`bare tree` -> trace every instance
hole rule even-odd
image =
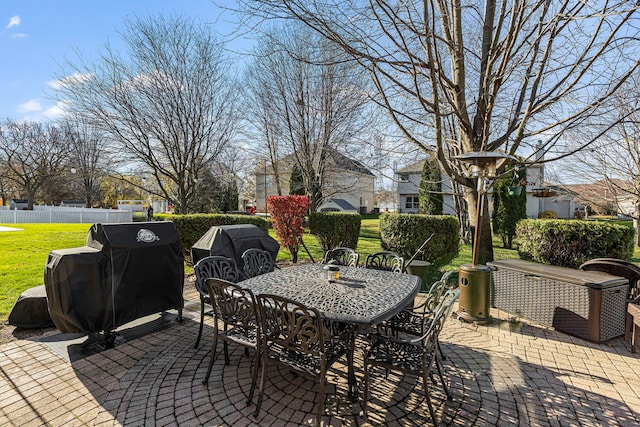
[[[118,143],[122,154],[139,169],[148,171],[155,181],[148,186],[170,202],[178,213],[186,213],[196,196],[196,184],[203,170],[216,159],[223,147],[231,142],[238,122],[235,109],[237,91],[232,83],[221,45],[216,43],[210,29],[189,19],[179,17],[165,18],[160,16],[128,20],[123,37],[129,51],[127,56],[122,56],[108,45],[99,62],[90,65],[81,60],[74,64],[69,61],[70,72],[60,80],[60,88],[55,95],[68,109],[74,117],[86,120]]]
[[[47,181],[54,179],[64,170],[70,149],[62,131],[52,124],[44,124],[32,122],[16,122],[8,120],[0,128],[0,157],[4,160],[7,173],[6,178],[14,183],[19,189],[23,197],[28,198],[28,209],[32,209],[39,191]]]
[[[85,121],[74,122],[66,120],[63,124],[71,150],[68,163],[74,179],[79,180],[79,194],[82,194],[86,207],[93,207],[96,203],[101,201],[100,181],[105,175],[108,167],[112,164],[111,159],[112,155],[109,149],[109,141],[105,134]]]
[[[640,73],[636,73],[624,84],[615,96],[608,100],[610,107],[608,116],[593,120],[589,128],[575,134],[574,139],[578,144],[583,143],[585,139],[596,139],[588,150],[581,151],[568,162],[563,162],[564,173],[559,178],[567,184],[575,184],[578,180],[590,183],[590,185],[571,185],[569,189],[584,189],[579,195],[586,208],[593,207],[606,211],[613,209],[633,219],[636,232],[636,246],[640,243]],[[616,123],[612,129],[605,123]]]
[[[406,137],[422,149],[436,156],[446,174],[462,185],[472,224],[476,220],[477,183],[470,173],[470,166],[453,157],[465,153],[502,151],[512,155],[532,148],[534,141],[542,137],[547,141],[541,149],[550,154],[553,147],[562,150],[566,132],[583,126],[589,117],[601,113],[604,103],[638,66],[638,6],[636,1],[524,0],[487,0],[483,2],[456,0],[388,1],[331,0],[322,2],[293,0],[238,0],[244,12],[260,19],[278,18],[301,21],[338,47],[370,74],[377,89],[376,98]],[[488,215],[484,215],[478,261],[482,263],[493,258]]]
[[[331,162],[327,161],[332,151],[337,149],[348,150],[348,146],[355,143],[357,137],[368,139],[364,134],[371,125],[371,112],[367,109],[368,99],[363,87],[365,83],[361,72],[353,67],[336,48],[302,25],[292,25],[286,29],[272,30],[256,49],[255,60],[248,68],[246,80],[250,98],[253,102],[250,108],[254,119],[252,123],[260,135],[278,188],[278,194],[283,194],[282,181],[287,181],[292,170],[282,171],[278,160],[290,155],[293,164],[301,174],[303,186],[310,199],[310,209],[315,210],[329,194],[325,185],[326,176],[330,172]]]
[[[2,154],[2,150],[0,150],[0,198],[2,201],[2,205],[8,205],[10,197],[15,197],[16,193],[15,188],[15,183],[11,181],[8,177],[9,173],[8,165]]]

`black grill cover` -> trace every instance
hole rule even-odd
[[[241,272],[244,264],[241,258],[244,251],[250,248],[258,248],[268,251],[272,256],[275,261],[280,247],[278,242],[257,226],[250,224],[237,224],[233,225],[213,226],[192,246],[191,251],[192,260],[194,265],[201,259],[210,255],[226,256],[235,260]]]
[[[94,224],[90,230],[85,247],[53,251],[49,255],[45,271],[45,281],[51,318],[58,329],[63,333],[108,331],[140,317],[170,309],[183,308],[184,263],[178,234],[172,221],[120,224]]]
[[[26,328],[33,329],[51,327],[53,324],[49,314],[45,286],[41,285],[25,290],[19,297],[8,317],[8,323],[19,328]]]

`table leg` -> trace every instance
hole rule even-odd
[[[347,357],[348,361],[348,398],[355,401],[358,397],[357,384],[357,380],[355,374],[354,358],[355,350],[355,345],[357,330],[357,328],[353,328],[355,329],[350,333],[349,342],[349,353]]]

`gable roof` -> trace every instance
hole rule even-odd
[[[374,174],[360,162],[354,159],[347,157],[335,149],[331,148],[329,151],[329,156],[334,162],[337,166],[343,169],[359,173],[365,175],[369,175],[374,176]]]
[[[396,171],[395,172],[399,174],[406,174],[417,173],[421,174],[425,163],[427,159],[423,159],[423,160],[418,161],[405,166],[402,168]]]
[[[331,160],[335,164],[337,168],[365,175],[375,176],[364,164],[357,160],[348,157],[337,150],[337,149],[326,147],[327,154],[327,158]],[[294,163],[293,154],[289,154],[278,160],[287,163]]]
[[[352,210],[357,211],[357,208],[344,199],[343,199],[332,198],[327,200],[330,201],[334,203],[344,210]]]

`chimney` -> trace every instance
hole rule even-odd
[[[535,162],[539,162],[544,160],[544,150],[543,152],[544,146],[542,140],[538,140],[536,145],[535,148]]]

